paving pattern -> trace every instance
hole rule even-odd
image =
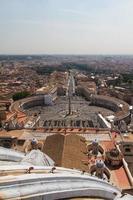
[[[71,108],[72,112],[69,116],[68,113],[68,98],[67,96],[65,97],[58,97],[53,106],[48,106],[42,107],[40,106],[32,108],[27,110],[27,115],[32,115],[36,113],[36,114],[41,116],[40,117],[39,127],[86,127],[99,127],[103,128],[101,124],[98,119],[97,114],[99,112],[103,114],[103,116],[107,116],[113,114],[113,112],[109,110],[99,107],[91,106],[89,101],[87,101],[83,98],[78,96],[73,96],[71,100]]]

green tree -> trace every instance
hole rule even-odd
[[[12,97],[14,101],[25,98],[25,97],[30,96],[30,92],[26,91],[21,91],[23,92],[18,92],[13,95]]]

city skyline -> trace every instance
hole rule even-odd
[[[107,2],[106,0],[83,1],[77,0],[39,0],[40,1],[32,0],[27,1],[25,0],[15,0],[11,1],[7,0],[0,0],[0,27],[1,25],[0,34],[0,54],[133,54],[133,43],[132,39],[133,29],[133,15],[132,11],[133,5],[133,1],[129,0],[112,0]]]

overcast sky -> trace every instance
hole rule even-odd
[[[0,54],[50,54],[133,54],[133,0],[0,0]]]

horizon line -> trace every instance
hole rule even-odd
[[[101,53],[97,54],[99,53],[93,54],[86,54],[80,53],[82,54],[68,53],[64,54],[66,53],[27,53],[23,54],[22,52],[22,54],[12,53],[0,53],[0,56],[43,56],[48,55],[53,56],[57,55],[58,56],[133,56],[133,54],[125,54],[127,53],[123,54],[124,53],[120,54],[112,54],[106,53],[108,54],[104,53]]]

